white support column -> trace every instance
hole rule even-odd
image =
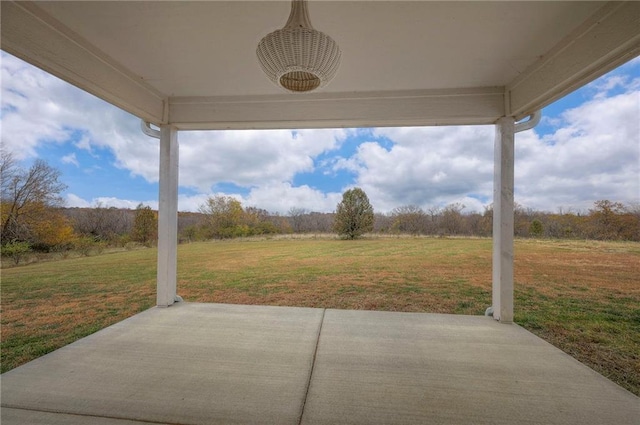
[[[502,117],[496,123],[496,132],[494,150],[494,189],[493,212],[493,250],[492,303],[493,317],[504,323],[513,323],[513,305],[514,219],[514,151],[515,123],[513,117]]]
[[[162,125],[160,131],[160,145],[158,231],[157,285],[157,306],[162,307],[167,307],[173,304],[177,298],[177,233],[178,169],[179,160],[178,155],[178,150],[177,128],[169,125]]]

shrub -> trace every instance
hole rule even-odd
[[[534,219],[531,223],[529,229],[530,236],[539,237],[543,234],[544,230],[543,225],[538,219]]]
[[[1,247],[1,255],[4,257],[8,257],[12,259],[17,266],[22,259],[32,251],[30,244],[26,242],[13,241],[6,244]]]
[[[92,237],[85,236],[76,239],[74,243],[74,247],[77,252],[84,256],[89,256],[93,253],[99,254],[103,252],[104,248],[104,243],[97,241]]]

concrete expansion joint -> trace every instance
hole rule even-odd
[[[96,415],[80,413],[68,411],[44,409],[25,408],[25,407],[16,406],[1,404],[2,407],[16,410],[34,412],[67,415],[65,416],[84,418],[95,418],[99,420],[104,419],[127,422],[131,422],[131,421],[142,424],[161,425],[184,425],[183,423],[171,422],[167,422],[165,421],[161,422],[125,417],[102,415]]]
[[[326,308],[323,308],[320,323],[318,328],[316,340],[315,347],[312,359],[312,362],[306,386],[305,394],[302,403],[299,418],[297,424],[301,425],[303,419],[305,407],[307,401],[315,367],[317,354],[321,335],[323,325],[326,311]]]

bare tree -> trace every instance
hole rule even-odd
[[[403,233],[409,233],[414,235],[427,233],[427,216],[421,208],[415,205],[407,205],[392,209],[391,216],[394,221],[392,226],[393,230]]]
[[[485,219],[483,215],[476,212],[473,213],[465,214],[464,217],[466,221],[468,230],[471,235],[480,236],[487,236],[491,234],[491,229],[486,230],[485,223]]]
[[[288,212],[288,216],[294,233],[299,233],[303,232],[303,228],[305,219],[305,216],[309,214],[309,211],[303,208],[291,207]]]
[[[21,169],[16,165],[12,155],[3,150],[0,154],[2,209],[2,242],[14,240],[28,240],[30,236],[30,226],[41,219],[43,210],[60,207],[63,203],[63,199],[59,194],[68,187],[60,181],[60,171],[48,165],[45,161],[37,159],[28,170]]]
[[[313,232],[326,233],[331,232],[333,226],[335,213],[332,213],[311,212],[304,215],[302,223],[302,232]]]
[[[427,212],[429,217],[429,221],[427,229],[427,234],[434,234],[438,233],[438,228],[441,216],[442,210],[440,207],[434,206],[427,209]]]
[[[466,206],[460,203],[453,203],[446,206],[442,212],[441,222],[442,230],[447,234],[452,235],[456,235],[461,234],[465,231],[464,226],[465,222],[462,215],[462,211]]]
[[[393,223],[393,217],[387,214],[379,213],[374,213],[374,232],[384,233],[388,232],[392,229]]]
[[[0,179],[2,183],[1,187],[2,193],[1,195],[3,200],[8,199],[9,195],[8,191],[10,186],[9,184],[15,177],[18,172],[18,168],[15,160],[12,153],[8,151],[3,148],[0,148]]]
[[[612,240],[631,239],[634,232],[629,230],[638,225],[633,215],[629,213],[623,204],[619,202],[614,202],[607,200],[599,200],[594,203],[594,208],[589,210],[589,220],[591,227],[589,230],[590,236],[596,239],[607,240]]]
[[[94,207],[81,209],[75,208],[66,210],[64,213],[72,219],[75,231],[80,234],[104,241],[113,242],[122,236],[131,233],[133,228],[135,213],[130,210],[111,207],[107,208],[102,203],[98,202]]]
[[[192,242],[200,239],[204,239],[204,237],[201,233],[202,224],[206,218],[202,213],[187,212],[178,212],[178,232],[180,241]]]

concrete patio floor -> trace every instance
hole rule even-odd
[[[3,425],[18,424],[127,425],[155,423],[168,424],[581,424],[640,424],[640,399],[517,325],[503,325],[487,317],[472,316],[213,304],[179,303],[169,308],[153,308],[1,375],[2,408],[0,412]]]

